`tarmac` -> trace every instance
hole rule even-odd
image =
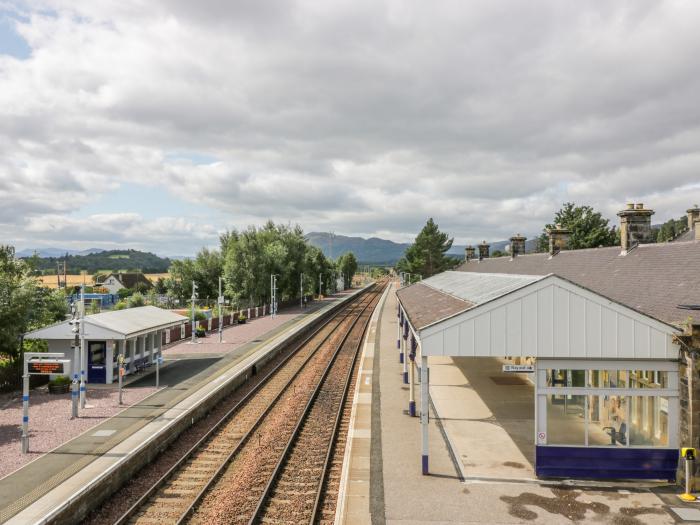
[[[258,321],[261,331],[249,330],[251,340],[227,353],[212,357],[198,356],[189,360],[180,355],[160,369],[160,384],[162,388],[144,400],[124,410],[114,417],[107,420],[0,480],[0,523],[29,523],[53,509],[52,505],[61,498],[61,492],[71,498],[91,476],[97,476],[114,467],[115,460],[125,457],[153,434],[196,404],[210,391],[237,372],[239,368],[272,342],[279,340],[304,322],[312,314],[319,313],[348,295],[344,293],[325,301],[313,304],[303,313],[270,330],[262,331],[267,325],[257,320],[251,323],[252,328]],[[129,385],[153,384],[153,370],[141,377],[130,378]],[[235,331],[236,327],[228,327],[223,333]],[[49,492],[55,500],[49,501]],[[208,337],[217,338],[215,332]]]
[[[370,438],[369,452],[361,445],[349,452],[347,479],[340,498],[344,510],[337,515],[336,523],[383,524],[553,524],[589,522],[628,525],[685,523],[678,512],[684,510],[672,496],[667,499],[655,493],[652,486],[553,482],[534,478],[534,442],[531,406],[533,402],[531,384],[498,385],[489,378],[500,373],[500,362],[496,360],[453,360],[449,358],[429,358],[431,407],[420,407],[419,385],[415,385],[418,412],[429,409],[429,475],[421,475],[421,438],[419,418],[408,415],[408,385],[403,384],[402,367],[396,347],[397,322],[395,284],[384,304],[371,340],[365,346],[365,355],[371,354],[372,373],[365,372],[364,376],[371,378],[371,391],[367,391],[364,380],[355,395],[358,406],[371,406],[371,410],[358,409],[356,418],[351,420],[351,434]]]

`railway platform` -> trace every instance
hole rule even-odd
[[[521,421],[517,408],[508,405],[520,403],[530,394],[515,395],[506,388],[496,389],[483,376],[495,375],[493,362],[466,363],[448,358],[430,358],[429,475],[422,475],[420,420],[409,415],[409,394],[396,346],[397,322],[397,304],[394,284],[384,303],[373,333],[371,326],[364,354],[362,380],[355,394],[356,409],[349,433],[353,437],[346,461],[335,524],[356,524],[383,523],[409,525],[427,523],[562,524],[594,520],[601,523],[668,524],[675,522],[673,501],[665,502],[649,487],[563,483],[537,479],[531,475],[530,454],[524,445],[525,436],[532,436],[527,421]],[[422,408],[418,402],[417,415]]]
[[[224,345],[215,343],[217,336],[214,332],[205,344],[189,346],[179,352],[177,347],[187,343],[180,343],[165,350],[166,365],[160,369],[160,390],[5,477],[0,480],[0,523],[24,524],[49,522],[61,514],[70,505],[80,505],[79,498],[98,484],[106,495],[118,487],[124,474],[115,475],[119,469],[127,472],[138,468],[129,466],[156,454],[164,448],[169,433],[176,429],[180,430],[194,423],[195,418],[203,415],[205,402],[244,381],[250,368],[317,319],[355,294],[356,290],[339,294],[294,315],[287,315],[273,324],[264,317],[246,326],[245,337],[236,326],[224,329]],[[130,385],[151,384],[155,379],[149,375],[132,381]],[[105,482],[112,475],[113,481]]]

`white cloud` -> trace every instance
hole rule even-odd
[[[460,241],[506,238],[517,230],[534,235],[565,199],[591,204],[611,217],[630,198],[656,208],[658,221],[681,215],[686,207],[700,200],[698,142],[700,138],[700,71],[695,64],[700,47],[700,4],[668,0],[585,3],[495,1],[422,3],[359,1],[242,2],[31,0],[18,9],[17,29],[34,50],[26,61],[0,54],[0,243],[100,242],[155,247],[175,253],[185,243],[189,253],[203,242],[215,242],[217,230],[271,219],[301,223],[306,229],[381,235],[398,240],[410,239],[429,215]],[[174,207],[157,220],[144,219],[143,211],[121,202],[125,215],[81,216],[80,203],[105,197],[125,182],[146,184],[211,210],[210,217],[191,217]],[[209,164],[189,162],[172,152],[189,152],[217,160]]]

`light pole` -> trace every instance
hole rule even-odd
[[[276,316],[277,308],[277,299],[276,295],[277,287],[277,274],[271,274],[271,281],[270,279],[271,287],[271,315],[273,318]]]
[[[197,297],[196,290],[197,290],[197,286],[194,280],[192,282],[191,311],[191,343],[193,344],[197,343],[196,338],[195,312],[195,301]]]
[[[73,349],[73,364],[71,388],[71,399],[72,403],[71,412],[71,419],[74,419],[78,417],[79,394],[79,382],[78,375],[80,354],[79,321],[76,317],[76,308],[75,303],[71,303],[71,310],[72,318],[71,320],[72,330],[74,334]]]
[[[219,314],[218,335],[219,333],[219,343],[223,343],[223,314],[224,298],[222,292],[222,278],[220,275],[219,280],[219,294],[218,298]]]
[[[322,273],[319,273],[319,300],[320,300],[322,293]]]
[[[300,275],[300,308],[303,309],[304,305],[304,301],[303,282],[304,275],[303,272]]]
[[[86,365],[85,344],[85,312],[84,289],[84,285],[81,285],[81,306],[79,330],[80,338],[80,364],[81,368],[80,383],[80,408],[85,410],[86,402],[86,373],[85,369]]]

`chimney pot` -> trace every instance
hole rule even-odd
[[[560,224],[556,224],[554,228],[547,229],[547,233],[549,237],[549,254],[554,255],[562,250],[567,249],[571,233],[571,230],[565,228]]]
[[[485,240],[478,246],[479,252],[479,259],[481,260],[485,258],[489,258],[489,250],[490,246]]]
[[[622,253],[626,253],[637,244],[653,243],[653,234],[651,226],[651,217],[655,211],[648,209],[644,209],[643,204],[639,202],[636,206],[628,204],[626,209],[621,211],[617,214],[620,218],[620,232]]]
[[[511,244],[511,257],[515,257],[521,255],[525,253],[526,242],[526,238],[519,233],[514,236],[510,238]]]
[[[695,230],[696,234],[696,239],[698,234],[698,227],[697,223],[700,219],[700,207],[696,204],[694,207],[687,210],[687,221],[689,230]]]
[[[633,210],[634,208],[634,203],[627,203],[627,205],[626,205],[628,210]]]
[[[471,260],[475,258],[475,250],[474,246],[470,245],[469,245],[465,247],[465,260],[467,261]]]

